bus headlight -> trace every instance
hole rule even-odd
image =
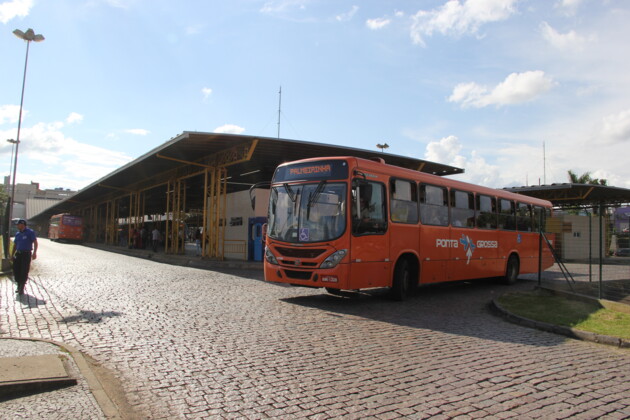
[[[347,249],[342,249],[332,254],[328,257],[325,260],[320,266],[320,268],[324,269],[328,269],[333,268],[339,264],[347,254]]]
[[[268,247],[265,247],[265,259],[266,259],[268,263],[276,265],[280,265],[279,264],[276,258],[273,254]]]

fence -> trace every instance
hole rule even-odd
[[[558,261],[552,267],[541,274],[539,280],[541,286],[568,291],[601,299],[617,301],[630,304],[630,233],[617,230],[608,212],[602,215],[592,214],[579,215],[566,213],[556,215],[547,221],[546,231],[553,233],[553,249]],[[523,276],[531,279],[533,275]]]

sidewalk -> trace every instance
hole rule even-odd
[[[28,418],[49,418],[53,415],[58,418],[121,419],[127,418],[104,389],[104,378],[95,372],[90,362],[78,351],[70,346],[43,340],[0,337],[0,418],[7,418],[17,416]]]
[[[131,249],[124,247],[91,242],[86,242],[81,245],[93,248],[140,258],[148,259],[159,262],[169,264],[208,270],[218,270],[226,269],[259,270],[262,274],[263,268],[263,262],[239,260],[225,260],[221,261],[202,257],[195,255],[196,251],[195,244],[189,242],[185,244],[185,254],[165,254],[162,248],[155,252],[149,247],[145,249]]]

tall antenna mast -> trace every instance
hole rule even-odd
[[[278,133],[277,135],[279,140],[280,136],[280,132],[281,106],[281,98],[282,90],[281,92],[281,87],[280,85],[279,92],[279,97],[278,116],[278,124],[277,122],[278,128]]]
[[[545,185],[547,184],[546,177],[546,156],[545,143],[543,140],[543,185]]]

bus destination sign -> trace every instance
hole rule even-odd
[[[312,162],[281,166],[277,168],[273,178],[273,182],[283,182],[299,180],[303,180],[307,181],[314,180],[344,179],[348,177],[348,167],[347,162],[340,160],[328,160],[326,161]]]

